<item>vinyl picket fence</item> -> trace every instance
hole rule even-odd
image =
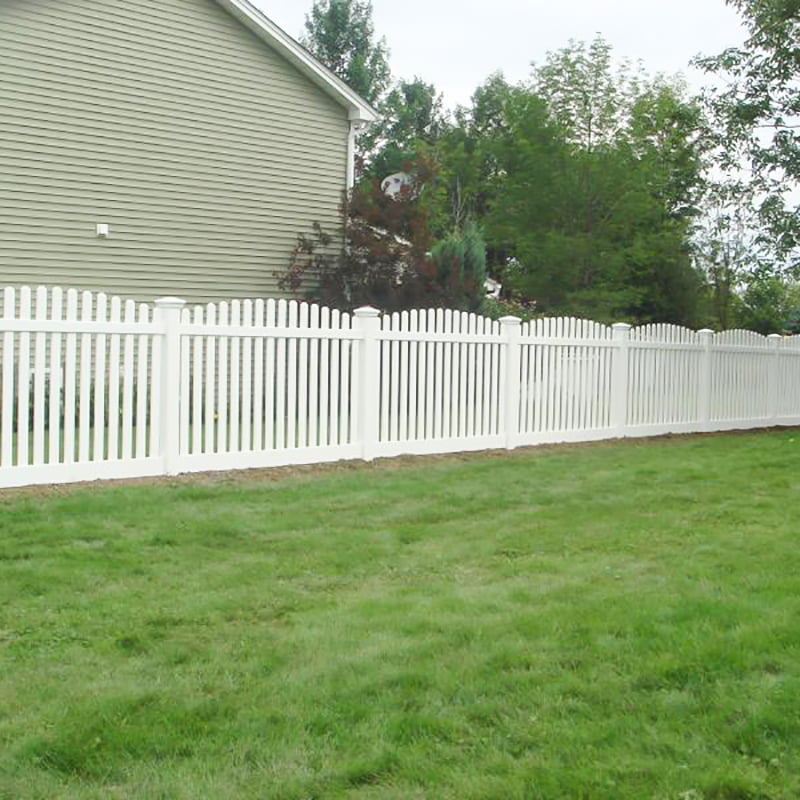
[[[670,325],[612,326],[572,318],[542,319],[526,324],[510,316],[499,321],[441,309],[386,315],[368,307],[349,314],[296,301],[248,300],[189,308],[178,298],[165,298],[150,305],[69,289],[4,290],[0,332],[0,487],[323,462],[336,460],[514,447],[544,443],[800,424],[800,337],[762,336],[748,331],[698,332]]]

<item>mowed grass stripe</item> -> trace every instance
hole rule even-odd
[[[380,465],[274,478],[264,476],[83,489],[62,494],[0,494],[0,798],[428,797],[433,798],[788,798],[800,795],[800,557],[797,546],[800,434],[785,431],[517,452],[501,456],[422,460],[400,469]]]

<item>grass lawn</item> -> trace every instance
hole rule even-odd
[[[10,798],[589,798],[684,799],[800,798],[800,432],[783,432],[606,444],[307,471],[37,493],[0,494],[0,798]]]

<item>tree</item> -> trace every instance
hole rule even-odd
[[[548,54],[545,64],[534,66],[532,90],[546,102],[553,117],[561,126],[570,141],[583,151],[591,152],[599,147],[613,145],[626,126],[631,107],[640,93],[640,75],[631,72],[630,66],[625,62],[615,67],[610,45],[599,36],[589,43],[570,41],[567,47]]]
[[[730,329],[737,326],[741,310],[741,301],[738,290],[747,275],[750,264],[752,238],[735,211],[719,207],[709,213],[695,235],[694,248],[696,263],[706,277],[709,297],[709,312],[711,323],[718,330]]]
[[[372,16],[372,3],[367,0],[316,0],[305,22],[306,36],[302,38],[302,44],[316,57],[370,103],[376,103],[384,93],[390,82],[390,69],[388,63],[388,50],[384,39],[376,40]]]
[[[364,137],[365,149],[371,153],[364,174],[371,178],[382,179],[392,173],[402,170],[403,164],[414,159],[422,148],[435,144],[446,128],[446,119],[443,109],[442,97],[433,86],[416,77],[411,81],[399,80],[380,104],[381,121],[374,125]]]
[[[755,221],[756,211],[752,196],[748,197],[739,186],[730,186],[723,183],[711,183],[703,202],[702,213],[693,235],[693,252],[698,269],[706,276],[710,324],[720,331],[742,326],[742,292],[754,274],[766,274],[769,270],[769,255],[759,246],[757,228]]]
[[[576,314],[604,320],[625,319],[693,324],[698,319],[702,280],[692,264],[689,233],[701,185],[702,149],[697,134],[699,113],[679,83],[649,79],[625,66],[614,69],[608,46],[600,38],[588,46],[578,42],[550,56],[544,65],[535,69],[528,87],[513,87],[500,97],[502,110],[489,149],[495,178],[484,227],[491,250],[512,258],[515,269],[507,274],[506,283],[544,312]]]
[[[449,307],[457,310],[477,312],[481,311],[485,300],[486,260],[486,248],[482,233],[474,222],[468,221],[462,230],[455,231],[434,245],[431,252],[431,258],[435,271],[435,278],[443,296],[447,297]]]
[[[507,83],[500,73],[495,73],[476,89],[471,99],[471,106],[457,108],[452,122],[446,128],[436,143],[435,149],[438,165],[435,211],[433,215],[434,230],[441,235],[452,229],[462,229],[470,219],[484,220],[494,201],[498,187],[504,179],[504,167],[498,160],[498,144],[509,135],[510,127],[508,114],[512,99],[523,91]],[[489,247],[489,260],[495,267],[504,260],[504,254],[495,252]]]
[[[289,269],[279,276],[279,286],[295,293],[301,292],[325,305],[347,310],[368,304],[390,312],[414,308],[442,307],[479,310],[483,297],[485,250],[482,237],[474,225],[434,246],[425,187],[434,180],[434,165],[423,157],[405,166],[415,180],[392,199],[381,191],[379,180],[363,181],[346,195],[342,208],[345,232],[344,247],[337,246],[339,239],[315,224],[313,236],[300,235]]]
[[[719,164],[728,170],[739,171],[744,160],[751,171],[750,191],[757,190],[761,199],[759,210],[762,229],[777,258],[800,268],[800,205],[787,204],[787,193],[797,186],[800,179],[800,38],[800,0],[726,0],[742,15],[749,35],[743,46],[730,48],[718,55],[699,59],[698,63],[709,72],[726,79],[725,88],[712,88],[707,91],[706,100],[716,126],[713,131],[718,147],[717,155]]]
[[[313,236],[300,235],[288,271],[278,276],[280,286],[295,293],[301,292],[324,305],[348,311],[368,304],[389,312],[428,305],[429,298],[434,295],[426,266],[426,254],[432,243],[424,211],[405,188],[395,200],[383,195],[377,180],[358,184],[344,200],[341,211],[344,219],[345,242],[315,224]]]
[[[770,271],[759,271],[748,276],[741,300],[742,304],[739,323],[743,327],[766,335],[776,333],[795,332],[800,308],[797,286]]]

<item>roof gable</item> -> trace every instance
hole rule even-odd
[[[320,62],[307,50],[246,0],[215,0],[291,63],[302,73],[329,95],[347,109],[351,120],[369,122],[374,121],[378,116],[374,108],[362,98],[337,76]]]

